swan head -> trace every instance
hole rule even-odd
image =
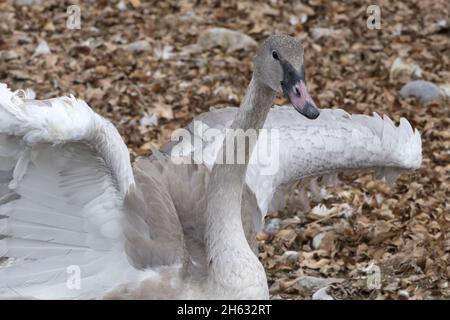
[[[254,65],[254,75],[256,79],[262,82],[276,92],[284,94],[296,110],[311,120],[318,117],[320,113],[318,108],[308,93],[306,86],[306,81],[304,63],[304,52],[303,47],[299,41],[292,37],[284,35],[272,35],[265,40],[258,49]]]

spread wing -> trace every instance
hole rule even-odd
[[[401,172],[417,169],[422,161],[420,132],[412,129],[408,121],[402,118],[398,127],[387,117],[359,115],[351,115],[340,109],[322,109],[319,118],[310,121],[297,113],[292,107],[274,107],[269,113],[264,126],[269,135],[260,135],[252,155],[246,178],[247,184],[256,197],[259,209],[264,217],[269,209],[278,210],[282,202],[278,193],[296,181],[323,176],[332,176],[342,171],[363,170],[373,170],[392,181]],[[200,115],[187,128],[189,134],[180,136],[180,141],[174,141],[162,147],[162,151],[174,157],[202,164],[211,169],[222,144],[225,129],[229,127],[238,109],[229,107],[210,111]],[[275,138],[278,144],[268,163],[262,163],[258,157],[264,158],[265,153],[260,151],[269,150],[273,142],[270,130],[274,130]],[[218,139],[209,139],[212,128],[219,132]],[[268,169],[267,165],[274,167]]]
[[[135,184],[127,148],[113,125],[93,112],[84,101],[66,97],[44,101],[27,100],[12,92],[4,85],[0,85],[0,255],[4,261],[0,271],[0,295],[7,297],[68,298],[97,298],[121,284],[158,277],[153,267],[178,263],[184,255],[178,249],[183,240],[179,223],[174,217],[173,206],[165,202],[165,194],[150,183],[151,189],[138,189],[148,181],[139,177]],[[145,216],[140,209],[153,211],[153,215]],[[143,198],[150,200],[143,204]]]

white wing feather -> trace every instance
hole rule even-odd
[[[7,257],[13,262],[0,268],[0,296],[30,296],[40,298],[92,298],[99,297],[119,284],[145,276],[157,276],[150,271],[138,271],[129,264],[124,248],[124,237],[121,225],[123,217],[122,209],[124,196],[134,181],[128,151],[113,125],[94,113],[85,102],[69,97],[40,101],[23,99],[8,89],[5,84],[0,84],[0,232],[0,256]],[[79,270],[80,287],[66,283],[70,276],[76,277]]]
[[[322,109],[319,117],[314,120],[309,120],[299,114],[290,106],[274,107],[269,113],[263,129],[277,129],[279,136],[279,154],[274,159],[278,162],[277,169],[271,174],[263,174],[264,167],[256,163],[259,150],[270,143],[266,136],[261,135],[253,152],[247,172],[246,182],[255,194],[262,214],[266,214],[276,191],[283,186],[305,178],[326,175],[349,170],[374,170],[391,181],[402,171],[418,169],[422,161],[420,133],[412,128],[408,121],[402,118],[398,127],[387,117],[359,115],[351,115],[340,109]],[[174,156],[192,157],[191,161],[204,164],[211,169],[221,146],[225,129],[230,125],[238,108],[229,107],[221,109],[215,109],[201,115],[188,127],[192,137],[179,143],[171,143],[161,151],[170,153]],[[210,128],[222,130],[222,137],[211,142],[204,139]],[[202,126],[193,125],[200,122]]]

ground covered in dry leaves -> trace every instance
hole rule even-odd
[[[423,165],[415,173],[403,175],[392,188],[368,174],[341,178],[343,184],[329,190],[320,208],[313,200],[310,211],[301,213],[291,209],[272,214],[267,221],[276,227],[274,234],[260,233],[260,257],[267,271],[273,298],[308,299],[320,288],[327,285],[326,293],[337,299],[449,299],[450,257],[450,189],[450,160],[449,103],[444,99],[423,104],[411,99],[400,99],[398,93],[404,84],[415,78],[428,80],[438,85],[450,85],[450,1],[444,0],[377,1],[381,8],[381,30],[369,30],[366,25],[368,1],[333,1],[317,0],[284,2],[275,0],[265,2],[243,1],[124,1],[64,1],[8,0],[0,2],[0,80],[15,89],[32,88],[40,99],[73,93],[87,101],[98,112],[115,123],[134,156],[150,154],[150,144],[159,146],[168,141],[172,130],[185,125],[196,115],[215,105],[238,105],[251,75],[251,63],[255,48],[252,41],[233,47],[230,43],[209,47],[200,40],[202,33],[213,27],[223,27],[246,34],[258,42],[273,33],[287,33],[304,41],[309,92],[322,108],[340,107],[351,113],[386,113],[397,121],[404,116],[421,131],[423,144]],[[67,6],[78,3],[81,8],[81,28],[73,30],[66,28]],[[371,289],[367,281],[366,267],[380,268],[381,289]],[[395,60],[400,67],[393,69]]]

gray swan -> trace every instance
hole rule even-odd
[[[92,111],[85,102],[69,97],[40,101],[28,99],[0,84],[0,235],[0,256],[9,258],[0,270],[0,297],[68,298],[171,299],[188,298],[265,299],[269,298],[265,272],[245,237],[251,241],[271,203],[274,194],[296,180],[346,169],[410,170],[419,167],[421,159],[420,135],[403,120],[397,128],[386,118],[351,116],[338,110],[318,110],[307,94],[304,78],[303,49],[297,41],[287,36],[272,36],[261,45],[256,58],[253,77],[240,108],[217,110],[199,116],[210,127],[252,129],[262,128],[268,113],[266,127],[279,128],[281,141],[279,170],[273,175],[261,175],[258,164],[215,165],[217,154],[225,144],[225,140],[238,138],[224,134],[224,141],[209,147],[208,160],[196,165],[175,165],[166,152],[176,149],[173,143],[149,159],[137,160],[132,169],[127,149],[113,125]],[[285,107],[270,110],[275,92],[284,92],[297,110],[313,120],[309,120]],[[260,137],[255,147],[255,152],[263,141]],[[245,157],[255,153],[248,149]],[[331,158],[344,155],[342,160]]]

